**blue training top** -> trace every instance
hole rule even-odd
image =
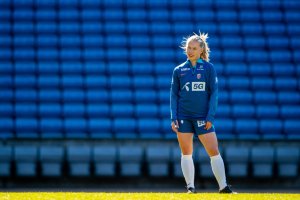
[[[212,64],[201,59],[200,58],[197,62],[196,66],[192,66],[191,62],[188,60],[175,68],[173,72],[170,95],[171,118],[172,120],[185,119],[202,119],[207,121],[214,122],[214,118],[216,111],[218,99],[218,81],[217,77],[216,72]]]

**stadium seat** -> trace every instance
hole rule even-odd
[[[274,105],[262,105],[258,103],[257,102],[256,113],[256,117],[260,119],[274,119],[278,118],[280,113],[279,114],[279,110],[278,106]]]
[[[115,132],[115,137],[119,139],[126,139],[124,138],[131,139],[135,139],[138,137],[136,131],[137,126],[137,122],[135,119],[131,118],[118,118],[116,117],[113,121],[113,125],[112,123],[114,134]]]
[[[31,145],[32,146],[28,146],[20,145],[21,146],[16,145],[14,148],[14,160],[16,164],[16,175],[22,177],[33,177],[37,176],[37,168],[38,154],[38,150],[37,146]]]
[[[1,144],[0,149],[0,177],[10,177],[12,173],[11,172],[12,163],[13,159],[13,154],[12,147],[10,146],[2,146]]]
[[[144,152],[142,147],[137,145],[133,146],[134,145],[125,145],[127,146],[122,146],[118,148],[118,156],[120,163],[120,175],[125,177],[136,176],[138,177],[142,175],[142,170],[143,154]]]
[[[281,120],[273,119],[262,119],[259,123],[259,130],[262,135],[263,139],[272,140],[282,140],[285,138],[283,134],[283,124]]]
[[[170,147],[167,145],[163,147],[161,146],[150,146],[145,149],[147,165],[148,165],[148,174],[152,177],[165,177],[169,176],[170,172],[169,172],[170,152]]]
[[[251,86],[252,90],[259,91],[270,91],[272,90],[274,86],[274,82],[273,78],[267,77],[254,77],[251,82]]]
[[[219,139],[224,140],[231,140],[236,138],[236,134],[234,133],[234,129],[235,125],[234,120],[233,120],[230,118],[216,118],[215,121],[215,128]]]
[[[233,105],[232,108],[232,116],[237,119],[248,118],[253,118],[255,115],[255,106],[246,104],[245,105],[243,104],[236,104],[238,105]]]
[[[113,138],[112,129],[112,121],[107,118],[101,118],[104,116],[101,116],[97,117],[91,117],[88,121],[88,129],[89,133],[88,137],[94,139],[109,139]]]
[[[269,178],[273,177],[274,154],[274,150],[273,147],[269,147],[265,146],[264,147],[258,146],[254,146],[256,147],[252,147],[251,152],[252,172],[252,176],[259,178]]]
[[[54,118],[54,117],[49,118],[45,116],[40,120],[40,124],[41,138],[43,139],[47,139],[64,138],[63,128],[63,124],[62,120],[58,117]]]
[[[280,108],[280,116],[285,119],[299,119],[300,117],[300,107],[295,105],[282,105]]]
[[[181,150],[179,146],[173,146],[175,147],[171,147],[171,161],[172,165],[173,175],[175,178],[182,178],[183,176],[182,170],[181,167]]]
[[[258,124],[257,120],[250,118],[244,119],[237,119],[236,122],[235,131],[238,136],[239,140],[240,139],[257,140],[260,139],[260,135],[258,133]]]
[[[245,90],[233,90],[230,94],[230,100],[232,104],[236,104],[238,103],[243,104],[252,103],[253,97],[253,96],[252,92]]]
[[[225,159],[227,164],[227,173],[229,177],[247,177],[248,175],[249,154],[249,148],[244,146],[242,148],[241,146],[237,147],[233,146],[228,146],[230,147],[226,147],[225,155]]]
[[[53,177],[60,177],[63,175],[63,171],[64,155],[64,148],[60,146],[41,146],[39,150],[39,160],[41,163],[41,174],[42,176]]]
[[[278,166],[278,176],[281,177],[285,177],[296,178],[299,174],[299,164],[298,166],[299,160],[299,156],[300,154],[299,147],[295,146],[280,146],[276,148],[275,154],[276,158],[276,162]]]
[[[298,120],[296,119],[286,119],[285,121],[284,119],[283,125],[284,133],[287,137],[289,139],[298,139],[300,138],[299,134],[300,130],[300,125]]]
[[[91,175],[90,167],[91,155],[91,149],[89,146],[83,145],[74,145],[70,145],[66,147],[67,153],[67,160],[69,168],[69,174],[70,176],[79,177],[87,177]]]
[[[64,121],[64,123],[65,137],[70,138],[76,139],[81,139],[88,138],[87,125],[87,120],[82,117],[77,117],[73,118],[69,117],[66,117]]]
[[[117,150],[116,146],[112,145],[97,145],[93,147],[92,152],[93,150],[92,156],[93,154],[93,159],[95,170],[94,172],[96,176],[107,176],[111,177],[116,176],[116,168],[117,154]]]

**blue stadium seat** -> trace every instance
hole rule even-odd
[[[60,24],[58,24],[58,32],[62,34],[79,34],[80,30],[80,24],[77,22],[69,21],[71,22],[65,21],[60,21]]]
[[[1,61],[0,64],[0,74],[2,74],[11,75],[13,71],[13,64],[11,62],[7,62]]]
[[[83,82],[83,78],[82,76],[77,74],[78,75],[65,75],[61,77],[61,83],[62,88],[66,89],[77,88],[75,89],[82,88],[83,88],[84,84]]]
[[[42,176],[53,177],[61,177],[63,173],[62,171],[63,167],[64,157],[64,148],[60,146],[41,146],[39,150],[39,160],[41,163],[41,174]]]
[[[264,12],[262,12],[262,18],[266,24],[267,23],[280,22],[283,20],[283,13],[278,9],[271,9],[269,10],[264,10]]]
[[[169,176],[170,172],[169,171],[169,163],[171,159],[170,157],[171,155],[170,147],[167,145],[162,147],[160,146],[150,146],[145,149],[148,173],[151,177],[165,177]]]
[[[15,125],[16,137],[19,138],[28,138],[35,139],[39,137],[38,131],[39,127],[38,126],[38,122],[37,118],[28,116],[29,117],[19,117],[15,119]]]
[[[254,102],[257,104],[273,104],[277,103],[277,96],[275,92],[267,91],[258,91],[254,93]]]
[[[108,84],[107,77],[105,76],[97,76],[89,75],[91,76],[86,76],[85,81],[84,79],[85,85],[87,88],[102,89],[106,89],[106,88]]]
[[[227,10],[223,9],[225,10],[220,10],[216,13],[216,17],[219,22],[232,22],[237,21],[238,17],[238,15],[236,11],[237,10],[225,9]]]
[[[14,78],[14,86],[18,88],[35,88],[36,84],[37,81],[35,76],[29,75],[16,75]],[[7,84],[9,87],[9,80],[6,81],[8,81]]]
[[[236,134],[234,132],[234,120],[233,120],[230,118],[226,118],[222,117],[224,118],[217,118],[215,121],[215,125],[214,123],[216,130],[217,134],[219,139],[224,140],[229,140],[234,139],[236,138]]]
[[[140,89],[149,90],[154,89],[155,81],[153,76],[140,75],[138,76],[133,77],[133,87],[136,89]]]
[[[171,120],[166,118],[165,117],[162,121],[161,127],[162,129],[161,135],[162,133],[163,138],[168,139],[177,139],[177,135],[172,131],[171,126]]]
[[[278,173],[279,177],[284,177],[295,178],[299,176],[299,156],[300,154],[299,147],[295,146],[280,146],[276,148],[275,157],[276,155],[276,162],[278,166]]]
[[[48,48],[39,48],[37,51],[37,59],[40,61],[49,61],[58,60],[59,58],[59,53],[55,47],[52,47]]]
[[[243,139],[254,140],[260,139],[260,135],[258,133],[258,122],[254,119],[237,119],[236,122],[235,130],[237,134],[239,139]]]
[[[160,62],[156,62],[154,66],[154,70],[155,74],[159,76],[161,75],[165,75],[170,77],[171,80],[172,73],[174,69],[176,66],[176,64],[172,62],[164,62],[158,61]]]
[[[92,152],[94,165],[95,169],[94,172],[96,176],[107,176],[112,177],[116,176],[116,172],[117,154],[117,147],[113,145],[97,145],[93,147]]]
[[[232,49],[236,51],[236,49],[241,48],[242,48],[243,42],[241,37],[222,37],[221,39],[221,43],[222,47],[228,49]],[[208,44],[211,46],[211,43]],[[225,52],[228,51],[227,49]],[[230,60],[230,59],[231,58],[227,59]]]
[[[37,66],[38,73],[41,75],[52,75],[57,76],[58,72],[59,74],[60,69],[59,64],[56,62],[51,61],[51,62],[49,61],[47,62],[39,62]]]
[[[134,116],[134,112],[135,106],[133,104],[129,103],[118,103],[120,104],[115,104],[111,105],[110,113],[112,117],[125,118],[129,118]]]
[[[157,117],[158,115],[158,107],[156,105],[150,104],[139,104],[135,106],[135,116],[137,116],[137,118],[142,118],[153,117]]]
[[[88,130],[90,134],[89,137],[93,139],[111,139],[113,138],[112,129],[112,123],[110,119],[106,118],[100,118],[104,116],[99,116],[101,117],[94,117],[89,119],[88,122]]]
[[[266,76],[270,76],[272,72],[272,68],[271,68],[270,64],[266,63],[257,63],[253,64],[250,64],[249,67],[249,73],[254,76],[263,76],[267,78]],[[257,77],[252,78],[254,79]]]
[[[120,90],[116,89],[111,91],[111,101],[113,104],[116,103],[133,103],[133,92],[130,90]],[[120,98],[121,97],[123,98]]]
[[[249,79],[246,77],[240,76],[236,76],[238,77],[229,77],[228,84],[228,88],[234,90],[238,89],[242,90],[246,90],[250,88],[250,79]]]
[[[143,154],[144,152],[142,147],[137,145],[126,145],[118,148],[118,156],[120,163],[120,175],[123,177],[128,177],[134,176],[138,177],[142,175],[142,170]]]
[[[87,121],[83,117],[79,118],[81,117],[74,118],[69,117],[65,118],[64,123],[65,136],[68,138],[80,138],[78,139],[88,138],[87,131]]]
[[[289,40],[288,38],[276,37],[269,37],[267,41],[268,45],[269,48],[276,51],[277,49],[277,51],[282,49],[286,49],[289,48]]]
[[[295,78],[289,77],[285,77],[287,78],[274,78],[275,80],[275,89],[277,89],[277,91],[296,91],[298,86],[297,79]]]
[[[227,75],[243,75],[241,76],[247,75],[248,69],[247,65],[242,62],[235,62],[231,63],[232,62],[228,63],[227,62],[224,72]]]
[[[77,114],[81,114],[83,116],[85,114],[89,117],[109,117],[110,115],[110,109],[108,105],[100,103],[90,103],[92,104],[84,105],[80,105],[79,103],[79,108],[82,110],[77,112],[80,112]],[[75,117],[75,113],[73,116]],[[72,116],[71,114],[70,117]],[[75,105],[76,107],[76,104]],[[85,112],[87,113],[84,113]]]
[[[224,157],[227,163],[227,172],[228,176],[233,177],[247,177],[248,175],[248,165],[250,157],[249,152],[249,148],[245,146],[238,146],[240,147],[233,146],[229,146],[228,148],[227,146],[225,153],[225,157]]]
[[[91,152],[91,147],[83,145],[77,146],[73,145],[71,146],[67,146],[67,160],[69,168],[69,175],[75,177],[88,177],[91,175],[90,166],[91,156],[92,150]]]
[[[24,47],[28,46],[26,47],[30,46],[30,47],[34,46],[34,42],[35,38],[32,36],[23,34],[21,35],[16,35],[14,38],[14,46],[17,47]]]
[[[171,159],[173,174],[174,177],[179,178],[177,177],[182,178],[183,176],[183,175],[181,167],[181,150],[179,146],[173,146],[175,147],[171,147]]]
[[[274,154],[274,150],[273,147],[261,146],[254,146],[256,147],[252,147],[251,152],[252,172],[252,176],[256,177],[257,178],[269,178],[273,177]]]
[[[218,105],[217,112],[217,114],[218,118],[222,118],[231,117],[231,113],[232,111],[231,106],[230,106],[227,104],[220,104],[222,105]]]
[[[157,94],[155,90],[154,89],[150,90],[151,89],[144,91],[146,90],[140,89],[138,90],[136,90],[134,94],[134,99],[137,104],[146,103],[155,103],[157,99]]]
[[[296,105],[282,105],[280,108],[280,116],[284,119],[299,119],[300,117],[300,107]]]
[[[273,63],[289,63],[291,62],[293,58],[292,57],[292,52],[291,52],[287,49],[283,51],[282,50],[284,49],[282,49],[275,51],[275,50],[271,52],[270,53],[270,58]]]
[[[294,75],[295,71],[295,66],[291,64],[285,63],[287,64],[280,63],[282,64],[274,63],[273,67],[272,68],[273,75],[282,77],[284,76],[288,76],[289,77]]]
[[[4,102],[0,104],[0,118],[12,117],[14,113],[14,108],[12,103],[8,103]]]
[[[139,22],[131,22],[133,23],[128,23],[127,26],[127,31],[131,34],[147,34],[149,31],[149,25],[147,23]],[[120,32],[119,30],[118,32]]]
[[[274,23],[268,23],[264,25],[264,30],[265,34],[269,36],[270,35],[274,36],[276,35],[281,36],[279,35],[283,36],[285,34],[286,28],[284,24],[278,23],[278,21]]]
[[[266,41],[264,37],[262,36],[252,36],[250,37],[245,37],[244,40],[245,47],[250,50],[254,51],[256,49],[261,49],[265,47],[266,47]]]
[[[15,105],[15,115],[19,117],[25,117],[23,118],[30,117],[35,117],[37,114],[37,107],[35,103],[31,104],[33,103],[19,103]]]
[[[245,53],[242,49],[238,49],[232,48],[234,49],[227,49],[225,52],[224,50],[223,56],[223,60],[224,58],[225,62],[243,62],[245,59]]]
[[[223,90],[219,91],[219,95],[218,100],[219,101],[221,105],[222,102],[222,104],[227,103],[229,103],[229,98],[230,100],[229,96],[230,96],[228,92],[224,90],[222,91]]]
[[[53,21],[57,18],[56,17],[57,14],[55,9],[48,7],[49,8],[44,8],[38,7],[41,8],[37,10],[36,13],[36,17],[38,20],[39,21]]]
[[[283,128],[283,124],[281,120],[275,119],[262,119],[259,123],[259,131],[264,139],[269,140],[281,140],[285,139],[284,135],[282,134]]]
[[[126,62],[121,61],[119,62],[112,62],[108,63],[107,68],[108,75],[109,74],[113,74],[114,76],[117,75],[121,77],[119,78],[123,77],[127,77],[126,76],[129,72],[129,63],[125,61]],[[110,77],[113,78],[115,77]]]
[[[58,26],[56,22],[40,21],[38,21],[36,25],[36,30],[38,34],[45,34],[43,33],[50,34],[55,34],[58,30]]]
[[[114,90],[123,89],[127,89],[127,88],[129,89],[132,85],[132,81],[130,77],[125,75],[117,75],[115,76],[111,76],[109,80],[109,84],[110,88],[113,88]]]
[[[230,101],[235,104],[238,103],[246,104],[248,103],[252,103],[253,97],[253,96],[252,92],[245,90],[235,90],[230,93]]]
[[[279,104],[299,104],[300,102],[300,94],[298,93],[296,93],[292,91],[279,91],[277,94]]]
[[[140,137],[155,138],[160,138],[160,132],[161,124],[159,119],[157,118],[153,118],[147,117],[149,118],[145,118],[139,119],[137,121],[137,130],[140,135]]]
[[[1,117],[0,120],[0,124],[1,128],[0,133],[0,138],[2,139],[6,139],[13,138],[14,136],[13,129],[14,131],[14,120],[12,118],[6,117]]]
[[[219,25],[219,30],[222,34],[222,35],[226,36],[224,35],[231,35],[229,36],[238,35],[240,32],[240,26],[237,24],[233,22],[225,22]]]
[[[10,177],[12,173],[11,172],[12,163],[13,159],[13,154],[12,147],[10,146],[2,146],[1,144],[0,149],[0,177]]]
[[[100,21],[85,21],[87,22],[82,22],[81,29],[82,32],[86,34],[102,34],[104,30],[104,28]]]
[[[43,139],[53,139],[57,138],[59,139],[64,138],[63,129],[63,123],[60,117],[53,118],[49,118],[45,116],[44,118],[44,115],[40,121],[40,125],[41,137]]]
[[[94,34],[84,34],[82,37],[82,43],[84,47],[89,48],[93,47],[98,49],[99,48],[103,45],[104,45],[104,37],[100,35]]]
[[[238,105],[233,105],[232,108],[232,116],[237,119],[248,118],[253,118],[255,115],[255,106],[251,104],[250,105],[248,104],[236,104]]]
[[[257,102],[256,113],[256,117],[262,119],[278,118],[279,116],[279,109],[277,105],[264,105],[263,101],[262,104],[259,102]]]
[[[68,103],[83,103],[85,99],[85,95],[84,90],[78,89],[79,90],[75,89],[76,88],[75,86],[74,89],[68,87],[72,87],[72,82],[76,80],[84,81],[80,78],[78,79],[76,78],[75,80],[69,79],[65,81],[65,84],[66,88],[63,92],[62,94],[62,98],[63,102]],[[80,88],[81,87],[83,83],[82,82],[77,85],[79,86],[80,84]]]
[[[195,154],[194,158],[196,162],[199,162],[198,169],[200,177],[207,178],[214,178],[214,175],[211,166],[211,162],[209,157],[206,151],[202,146],[201,148],[197,148],[199,149],[195,152]]]
[[[43,103],[59,103],[61,99],[61,95],[62,96],[59,90],[55,89],[50,89],[46,90],[42,90],[39,92],[39,96],[38,100]]]
[[[292,140],[294,139],[298,139],[300,138],[299,134],[300,130],[300,127],[299,120],[295,119],[285,119],[283,123],[284,123],[284,132],[287,137],[287,138]]]
[[[16,62],[14,66],[15,70],[15,73],[18,74],[27,74],[31,75],[35,73],[36,71],[36,64],[33,62],[29,62],[25,61],[23,62]]]
[[[258,77],[254,77],[251,82],[251,88],[255,91],[272,91],[274,85],[273,81],[274,82],[273,78],[262,76]]]
[[[79,35],[73,34],[75,35],[71,34],[67,34],[69,35],[61,35],[59,39],[59,43],[61,48],[62,48],[62,52],[64,49],[69,50],[69,48],[73,48],[71,49],[73,50],[79,47],[80,47],[81,43],[81,39]]]
[[[131,118],[115,118],[113,121],[113,130],[115,134],[115,137],[120,139],[124,138],[133,139],[137,138],[136,127],[137,129],[137,122],[135,119]]]
[[[166,21],[163,21],[166,19],[160,19],[162,20],[155,22],[156,21],[152,20],[153,23],[151,23],[150,28],[150,29],[153,35],[154,34],[171,34],[172,29],[172,25]],[[153,17],[152,15],[151,17],[151,13],[152,9],[150,12],[150,17],[154,18]],[[163,12],[162,15],[167,13],[165,12]],[[160,14],[159,11],[158,13],[154,13],[156,14]]]
[[[83,68],[84,74],[85,72],[87,76],[88,76],[92,75],[97,76],[105,74],[106,70],[106,64],[102,61],[100,62],[85,62],[84,65],[84,70]]]
[[[168,104],[160,104],[159,109],[158,107],[159,111],[159,116],[162,118],[169,118],[170,116],[170,105]]]
[[[147,14],[146,10],[138,8],[131,8],[133,9],[128,9],[126,13],[126,17],[128,21],[143,21],[147,19]],[[132,2],[128,4],[128,5],[132,5]],[[140,1],[135,1],[138,2]]]
[[[14,148],[14,159],[16,166],[16,175],[19,177],[33,177],[37,176],[37,169],[38,153],[38,149],[37,147],[33,145],[29,146],[19,145],[21,146],[16,145]]]
[[[86,61],[91,62],[99,62],[103,61],[105,57],[105,53],[103,49],[96,47],[98,48],[92,47],[88,47],[84,49],[83,52],[82,56]],[[121,54],[120,57],[122,56]],[[115,53],[114,51],[113,53]]]
[[[268,51],[262,50],[254,50],[252,51],[248,51],[246,56],[246,60],[249,62],[256,62],[261,63],[270,61],[269,60],[269,55]]]
[[[134,61],[140,61],[151,60],[152,54],[151,50],[148,48],[135,48],[134,50],[130,52],[130,59]]]
[[[78,103],[72,103],[68,104],[64,104],[62,107],[62,116],[66,118],[77,118],[84,117],[86,109],[84,104]],[[98,111],[97,107],[93,112],[97,112]],[[95,106],[94,107],[95,109]]]

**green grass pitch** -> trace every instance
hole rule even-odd
[[[0,200],[184,200],[228,200],[226,199],[235,200],[300,200],[300,194],[276,193],[251,193],[229,194],[207,193],[188,194],[184,193],[121,193],[85,192],[2,192],[0,195]]]

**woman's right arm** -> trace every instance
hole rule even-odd
[[[175,68],[173,71],[171,86],[170,93],[170,103],[171,119],[172,121],[176,121],[177,119],[178,101],[178,94],[180,85],[179,84],[179,79],[177,73],[177,69],[179,68]]]

